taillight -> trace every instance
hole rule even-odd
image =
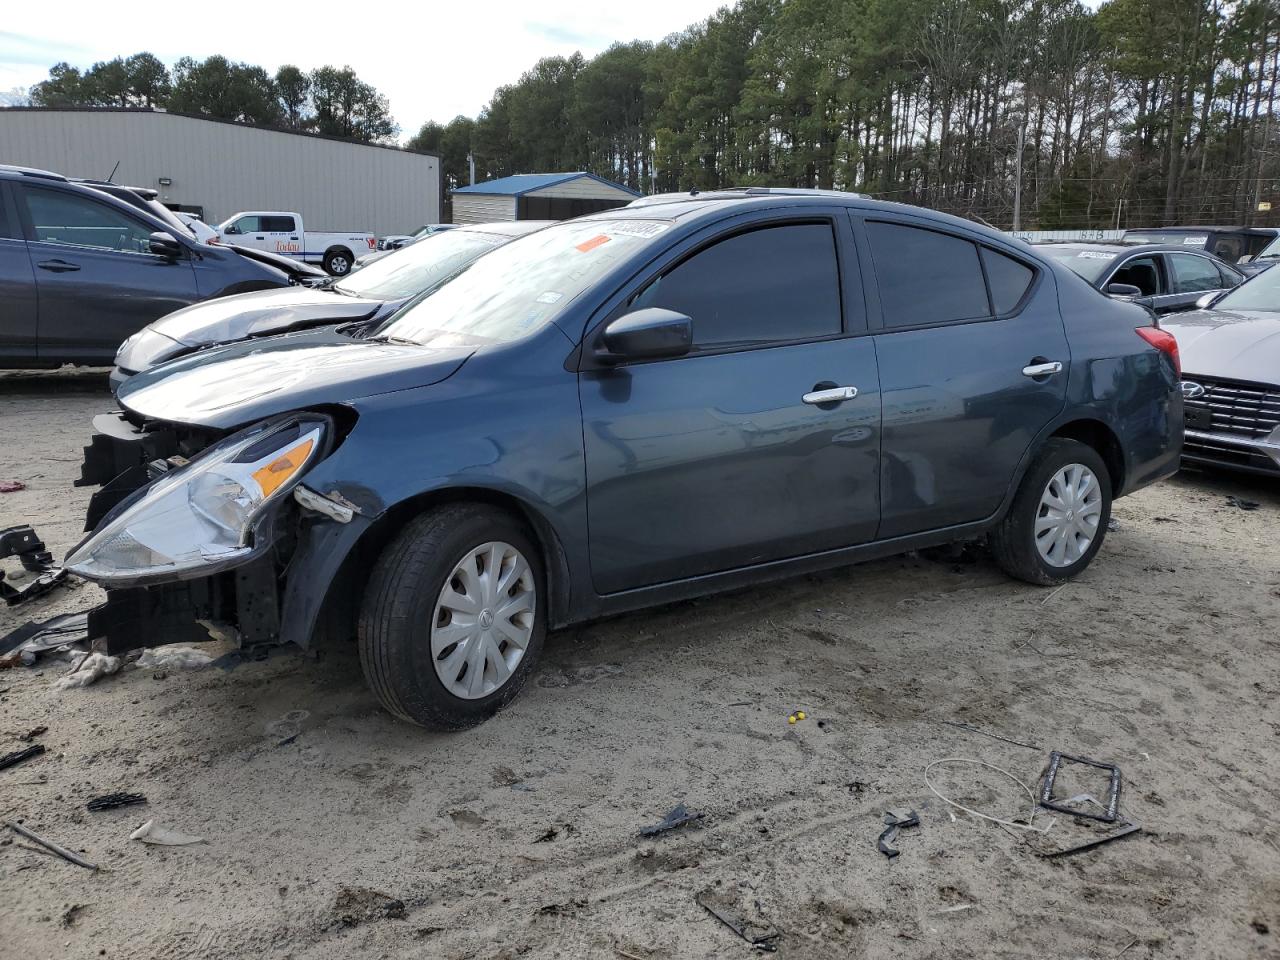
[[[1136,328],[1136,333],[1152,346],[1170,356],[1172,360],[1177,374],[1181,376],[1181,368],[1178,344],[1175,337],[1167,331],[1151,326]]]

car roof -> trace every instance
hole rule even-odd
[[[6,176],[14,178],[21,177],[28,177],[45,179],[63,182],[67,182],[67,177],[51,171],[35,168],[5,164],[0,164],[0,176]]]
[[[1033,247],[1057,249],[1106,252],[1117,256],[1137,253],[1166,252],[1174,252],[1192,254],[1216,260],[1219,259],[1204,248],[1166,243],[1138,243],[1118,241],[1101,241],[1097,242],[1075,241],[1049,241],[1032,245]]]
[[[456,225],[455,229],[466,232],[475,232],[497,234],[514,237],[522,236],[542,229],[560,221],[550,220],[523,220],[521,221],[504,221],[462,225]]]
[[[1169,233],[1174,234],[1208,232],[1220,232],[1254,234],[1268,236],[1276,235],[1278,231],[1274,228],[1265,228],[1223,225],[1190,225],[1186,226],[1168,226],[1144,228],[1127,228],[1124,233]]]

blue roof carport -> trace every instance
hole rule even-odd
[[[458,224],[531,219],[565,219],[624,205],[641,195],[638,191],[587,172],[518,174],[453,190],[453,222]]]

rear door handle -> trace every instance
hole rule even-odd
[[[1027,377],[1032,378],[1045,377],[1057,374],[1061,372],[1063,368],[1063,364],[1058,361],[1045,361],[1041,362],[1034,362],[1022,369],[1022,374]]]
[[[812,391],[803,395],[802,400],[805,404],[816,405],[832,404],[854,399],[859,392],[855,386],[838,386],[825,389]]]
[[[79,265],[58,259],[37,262],[37,266],[41,269],[56,273],[77,271],[81,269]]]

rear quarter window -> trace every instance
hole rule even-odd
[[[1022,300],[1035,277],[1035,272],[1032,268],[1013,258],[983,246],[981,253],[991,294],[992,307],[997,316],[1012,312]]]

